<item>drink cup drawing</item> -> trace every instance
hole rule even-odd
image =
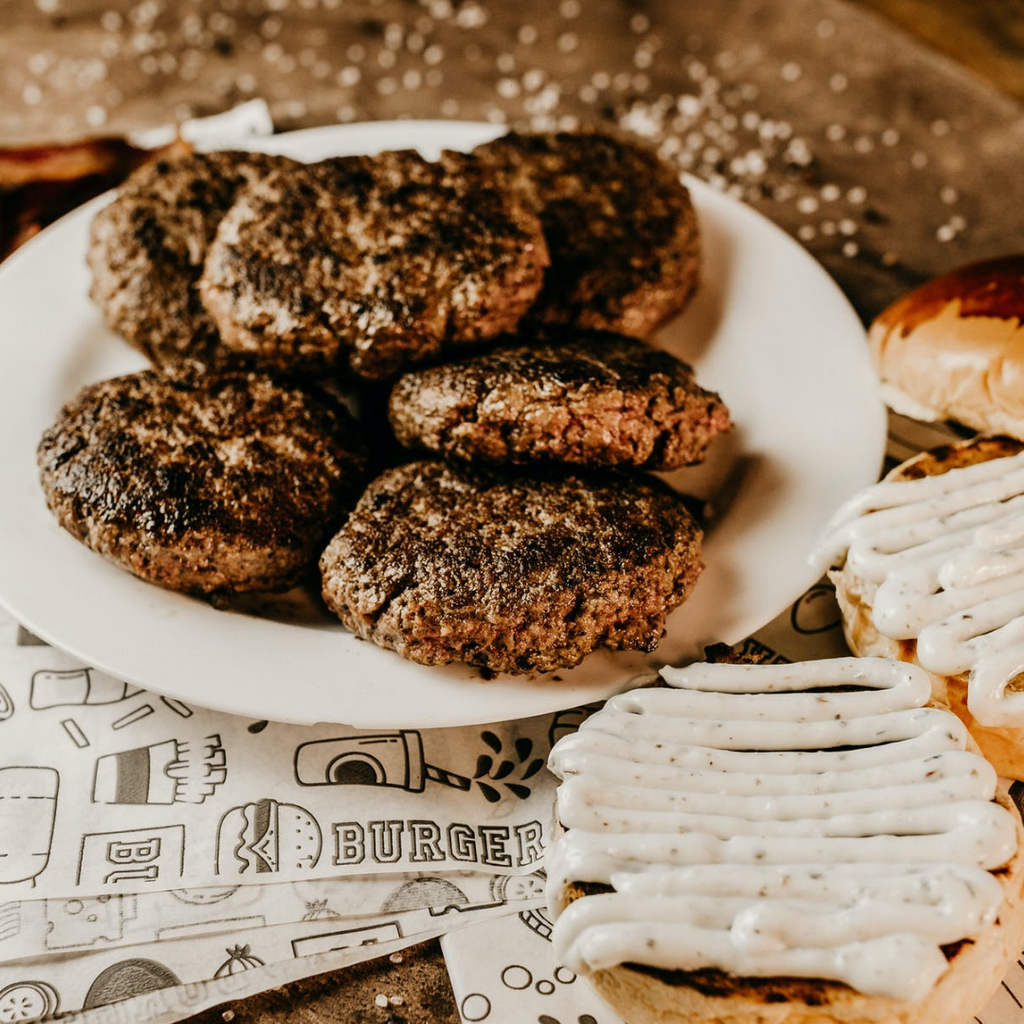
[[[470,790],[472,779],[425,762],[420,733],[412,729],[393,733],[354,736],[314,741],[300,745],[295,753],[295,773],[297,781],[303,785],[364,785],[400,788],[410,792],[423,792],[427,780],[465,791]]]
[[[140,688],[88,668],[71,670],[41,670],[34,673],[31,680],[30,707],[39,710],[59,706],[72,706],[95,705],[115,703],[142,692]]]
[[[44,767],[11,766],[0,768],[0,884],[33,880],[46,868],[52,844],[59,776],[55,769]]]
[[[218,735],[212,735],[197,743],[172,739],[160,743],[103,756],[97,759],[92,794],[93,803],[118,804],[145,804],[202,803],[226,779],[226,756]]]

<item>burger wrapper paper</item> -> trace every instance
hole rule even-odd
[[[465,1022],[495,1024],[536,1021],[546,1024],[623,1024],[622,1020],[590,989],[586,982],[557,961],[551,943],[551,922],[545,909],[527,909],[516,915],[474,924],[458,932],[445,935],[441,942],[461,1019]]]
[[[486,727],[370,732],[330,724],[311,727],[259,722],[202,709],[122,683],[47,646],[27,645],[0,648],[3,718],[0,722],[0,900],[112,896],[207,887],[247,886],[372,874],[467,872],[528,875],[539,867],[552,816],[555,780],[543,767],[553,740],[576,723],[582,713],[563,713]]]
[[[116,1001],[67,1012],[59,1010],[61,1020],[73,1024],[170,1024],[228,1001],[240,1000],[314,975],[340,970],[377,957],[393,954],[411,944],[436,937],[439,930],[417,936],[375,944],[341,949],[326,953],[261,965],[257,964],[197,982],[176,984],[117,996]],[[48,984],[30,981],[19,983],[11,992],[18,1000],[18,1008],[25,1008],[34,1015],[10,1018],[16,1020],[50,1019],[36,1015],[37,1007],[54,1005],[58,995]]]
[[[543,879],[537,873],[552,818],[554,780],[544,767],[551,744],[586,718],[587,709],[494,726],[423,731],[370,732],[335,726],[286,726],[211,712],[123,683],[46,645],[4,615],[0,620],[0,1019],[32,1020],[58,1013],[105,1020],[175,1020],[221,1001],[373,957],[486,917],[541,907]]]
[[[381,936],[373,921],[412,912],[428,911],[432,924],[454,926],[476,912],[509,907],[509,912],[543,898],[543,879],[539,874],[519,876],[452,873],[441,876],[428,874],[381,875],[240,886],[236,885],[102,896],[13,901],[0,904],[0,971],[6,962],[118,950],[198,936],[222,936],[220,943],[252,943],[254,931],[315,921],[330,922],[336,930],[340,921],[355,935],[368,928],[366,936],[378,942]]]
[[[192,986],[205,981],[216,981],[294,960],[306,975],[320,970],[320,958],[337,955],[348,965],[467,925],[471,921],[509,912],[502,905],[467,908],[449,918],[426,908],[357,919],[334,920],[316,917],[287,924],[263,925],[255,915],[247,922],[240,917],[232,931],[207,933],[197,930],[153,943],[35,959],[18,960],[0,965],[0,990],[12,1004],[17,997],[28,998],[31,991],[47,993],[62,1013],[95,1008],[160,989]],[[542,900],[534,897],[524,905],[541,907]]]
[[[586,717],[586,709],[489,727],[380,733],[332,726],[304,727],[253,721],[192,707],[120,682],[46,645],[5,617],[0,619],[0,1008],[11,1020],[30,1020],[60,1012],[127,1020],[173,1020],[224,1000],[371,957],[463,927],[473,920],[542,906],[542,878],[537,873],[552,815],[554,780],[543,766],[552,743]]]
[[[461,1019],[465,1024],[519,1024],[536,1021],[540,1024],[624,1024],[621,1017],[611,1010],[586,982],[558,962],[550,938],[550,922],[546,910],[527,908],[514,915],[478,922],[460,931],[447,934],[440,940]],[[983,1012],[964,1024],[1020,1024],[1024,1019],[1024,965],[1016,962]]]

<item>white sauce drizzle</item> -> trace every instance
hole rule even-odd
[[[864,491],[837,511],[813,559],[822,569],[846,563],[847,569],[875,589],[871,602],[873,623],[881,634],[894,640],[915,639],[917,660],[929,671],[948,676],[969,673],[967,707],[982,725],[1024,727],[1024,692],[1008,690],[1009,683],[1024,672],[1024,457],[1022,453],[947,471],[940,475],[905,481],[884,481]]]
[[[1016,851],[1017,832],[1011,814],[995,802],[996,773],[984,759],[965,750],[966,732],[950,712],[924,707],[932,688],[920,667],[893,661],[849,658],[788,665],[700,665],[661,671],[671,688],[638,690],[618,696],[552,749],[549,766],[559,776],[558,817],[567,830],[547,853],[549,904],[557,915],[553,939],[559,960],[578,974],[629,962],[678,971],[717,968],[738,977],[795,976],[838,980],[868,994],[919,1001],[948,967],[940,946],[973,936],[996,920],[1003,889],[989,871],[1006,863]],[[567,902],[565,888],[571,882],[605,883],[615,890]]]

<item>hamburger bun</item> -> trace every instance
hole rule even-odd
[[[880,632],[873,619],[873,598],[877,587],[864,579],[847,562],[829,572],[842,613],[844,634],[851,651],[860,656],[884,657],[917,663],[917,645],[914,639],[893,639]],[[948,706],[965,724],[984,755],[1004,778],[1024,779],[1024,728],[985,726],[978,722],[967,706],[969,671],[953,675],[932,675],[934,699]],[[1024,443],[1008,437],[980,437],[962,442],[940,446],[920,453],[894,468],[885,476],[884,481],[906,481],[943,474],[951,470],[995,459],[1013,456],[1024,451]]]
[[[922,1000],[915,1002],[863,994],[843,984],[827,980],[789,977],[769,978],[738,978],[717,970],[683,971],[656,970],[632,964],[598,970],[586,976],[593,989],[629,1024],[863,1024],[963,1024],[974,1019],[992,997],[1019,951],[1024,923],[1024,831],[1018,810],[1001,791],[995,799],[1013,815],[1018,832],[1018,850],[1012,859],[995,873],[1004,891],[1004,906],[997,920],[980,935],[944,949],[949,965],[945,974]],[[565,889],[567,903],[595,892],[592,886],[572,885]]]
[[[928,281],[891,304],[869,325],[869,345],[882,382],[884,400],[894,411],[922,421],[951,420],[984,433],[1024,438],[1024,255],[1014,255],[970,264]]]
[[[550,767],[559,777],[558,814],[563,830],[548,856],[549,906],[555,921],[553,940],[559,961],[582,975],[628,1024],[963,1024],[989,1001],[1019,949],[1024,923],[1024,828],[1019,814],[966,733],[947,710],[926,705],[929,684],[922,669],[876,659],[838,659],[790,665],[701,665],[662,672],[682,694],[650,689],[616,697],[552,751]],[[909,936],[919,901],[870,890],[891,869],[926,879],[924,903],[934,907],[953,887],[929,874],[938,861],[963,865],[964,876],[943,876],[991,891],[989,913],[958,939],[939,938],[927,980],[914,989],[899,987],[917,974],[918,955],[899,945],[860,975],[814,977],[816,964],[845,970],[863,947]],[[879,834],[854,822],[860,809],[892,808],[886,789],[902,790],[907,811],[894,813],[891,836],[921,840],[923,831],[905,817],[927,808],[954,809],[929,779],[940,760],[952,767],[944,779],[986,776],[969,803],[986,808],[1000,827],[970,850],[951,833],[928,837],[923,846],[875,845]],[[816,779],[834,779],[870,763],[885,782],[860,790],[866,776],[826,786],[822,814],[807,818],[791,803],[795,793],[824,793]],[[900,737],[944,734],[938,756],[917,746],[890,757],[893,735],[872,732],[909,714],[918,724]],[[877,898],[891,916],[879,930],[853,935],[854,909]],[[885,694],[890,704],[849,709],[851,687],[870,690],[888,676],[902,680]],[[798,922],[779,923],[794,906],[832,936],[819,947]],[[746,774],[749,756],[763,752],[771,759],[797,757],[796,768],[779,761],[764,774]],[[768,681],[748,687],[743,675],[718,683],[716,671],[737,669]],[[642,782],[645,793],[631,802],[622,795],[653,767],[656,777]],[[717,714],[719,697],[742,705],[737,715]],[[748,972],[729,970],[728,960],[715,960],[724,947]],[[822,698],[836,702],[817,717],[805,710]],[[811,701],[789,721],[785,701]],[[913,793],[903,770],[917,764]],[[878,857],[879,849],[898,850],[891,863]],[[810,763],[826,754],[835,770]],[[844,763],[850,750],[871,760]],[[803,969],[771,972],[780,961]],[[662,814],[688,818],[674,827]],[[724,910],[704,897],[726,897]],[[696,937],[679,933],[679,926],[697,928]],[[843,852],[830,862],[827,844]],[[847,735],[852,746],[832,746]]]

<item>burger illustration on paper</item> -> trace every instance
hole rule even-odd
[[[226,779],[226,757],[219,735],[211,735],[196,743],[185,740],[168,740],[160,743],[103,756],[96,761],[92,798],[92,802],[110,804],[145,804],[202,803]]]
[[[219,874],[259,874],[308,870],[316,866],[322,850],[322,834],[314,815],[300,806],[265,798],[230,809],[223,815],[218,826],[215,870]]]

